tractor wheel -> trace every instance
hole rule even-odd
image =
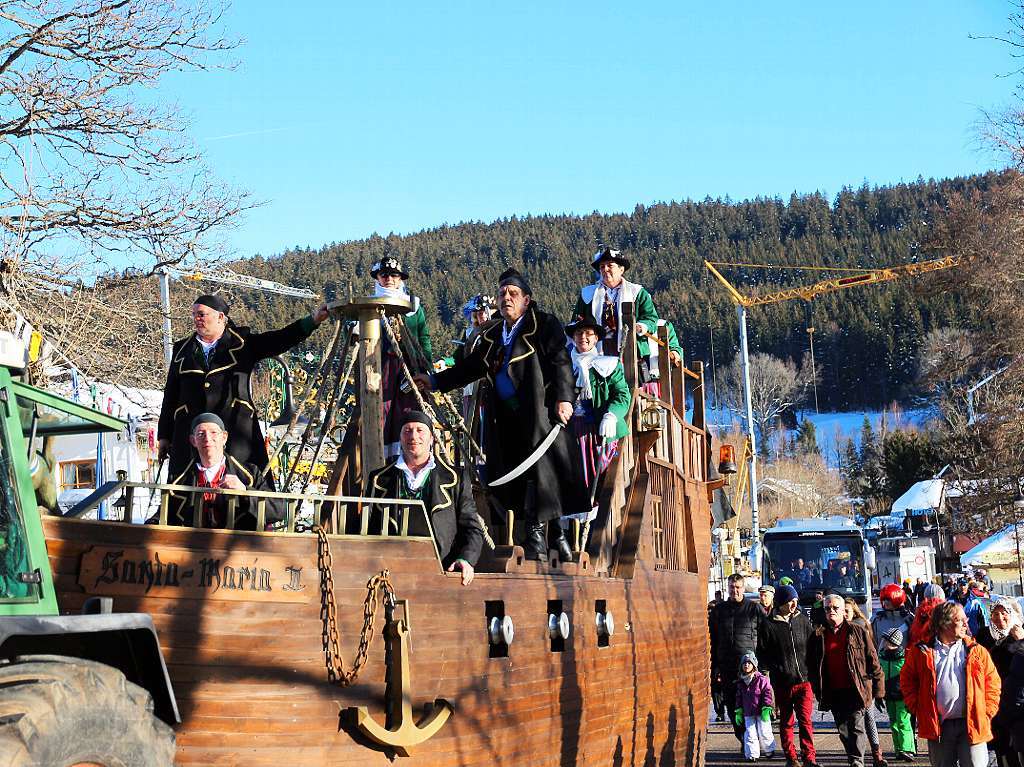
[[[167,767],[173,764],[175,747],[173,730],[154,716],[152,698],[146,690],[127,681],[120,671],[100,663],[68,657],[39,655],[20,657],[0,667],[0,767]]]

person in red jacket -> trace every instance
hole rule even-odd
[[[906,707],[917,719],[918,735],[928,741],[929,760],[932,767],[951,767],[958,762],[960,767],[986,767],[988,760],[986,743],[992,739],[991,720],[997,712],[1000,698],[1000,679],[988,651],[969,636],[967,618],[962,606],[954,602],[945,602],[933,608],[931,624],[935,637],[933,642],[920,642],[907,650],[905,663],[900,675],[900,685]]]

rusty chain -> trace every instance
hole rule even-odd
[[[321,526],[314,528],[318,538],[318,568],[320,572],[322,639],[328,682],[346,687],[354,683],[366,662],[377,611],[380,601],[385,601],[392,609],[395,604],[395,595],[389,572],[386,568],[367,581],[367,592],[363,607],[363,624],[360,634],[357,653],[351,669],[347,671],[341,655],[340,638],[337,622],[337,610],[332,569],[333,562],[329,539]]]

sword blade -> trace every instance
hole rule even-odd
[[[555,440],[564,427],[561,423],[557,423],[552,428],[545,438],[531,454],[524,461],[501,477],[489,483],[489,487],[501,486],[514,480],[532,467],[543,455]]]

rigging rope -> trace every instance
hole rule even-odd
[[[317,406],[321,405],[322,399],[323,384],[326,379],[326,371],[337,350],[337,346],[341,335],[342,323],[337,321],[334,333],[319,367],[311,382],[305,398],[290,419],[287,430],[285,434],[289,433],[296,425],[300,416],[308,406],[315,391],[318,396]],[[285,445],[283,437],[270,457],[259,478],[261,482],[271,470],[272,463],[277,460]],[[300,447],[299,454],[304,446],[306,436],[310,431],[313,419],[309,419],[302,439],[303,443]],[[287,487],[291,479],[290,473],[282,486]]]
[[[352,352],[344,374],[336,379],[327,412],[321,426],[319,439],[299,494],[305,494],[312,477],[313,472],[322,450],[327,436],[334,428],[334,418],[340,393],[349,380],[358,357],[358,350],[350,346]],[[353,410],[349,410],[349,416],[344,425],[346,429]]]
[[[462,446],[464,454],[470,461],[475,458],[473,451],[483,460],[483,453],[473,440],[460,414],[453,412],[458,431],[440,414],[441,407],[437,406],[437,400],[431,397],[434,408],[426,403],[413,377],[400,347],[399,341],[388,317],[380,310],[381,317],[380,322],[395,350],[401,365],[401,371],[415,398],[422,411],[441,427],[451,433],[456,440],[464,440]],[[495,544],[490,534],[485,521],[478,511],[474,511],[480,524],[484,540],[490,549],[495,549]],[[413,348],[418,347],[418,343],[412,343]]]

